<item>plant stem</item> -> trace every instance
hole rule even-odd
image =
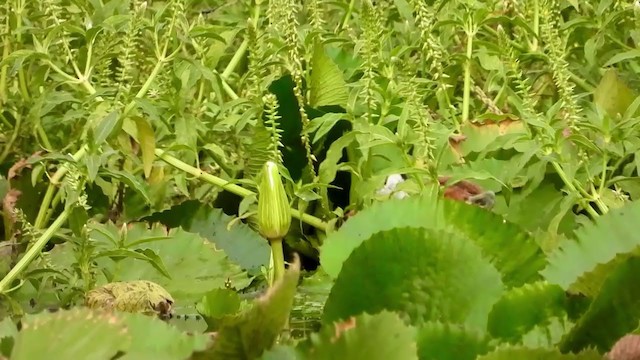
[[[215,176],[207,173],[199,169],[189,165],[174,157],[168,154],[163,149],[156,149],[155,152],[156,156],[168,164],[197,178],[217,186],[223,189],[239,196],[246,197],[258,194],[252,191]],[[314,216],[302,212],[292,208],[292,217],[293,217],[324,232],[328,232],[330,228],[329,224]]]
[[[0,294],[5,293],[12,282],[16,279],[19,274],[23,272],[40,253],[42,249],[53,236],[62,226],[66,221],[70,214],[71,209],[65,209],[51,225],[44,232],[40,237],[18,262],[0,282]]]
[[[471,86],[471,67],[473,48],[473,39],[475,32],[474,28],[475,26],[472,19],[469,19],[466,31],[467,37],[466,56],[466,60],[464,72],[463,104],[462,105],[462,118],[461,123],[466,124],[469,119],[470,96]]]
[[[275,239],[269,239],[270,244],[272,253],[274,268],[274,283],[281,279],[284,274],[285,269],[284,264],[284,258],[283,251],[282,238],[277,238]]]
[[[557,162],[553,161],[552,165],[562,180],[571,192],[578,194],[581,200],[581,204],[585,209],[595,220],[599,215],[590,205],[588,202],[584,201],[586,199],[580,195],[585,193],[584,189],[579,189],[569,180],[564,171],[561,167]]]
[[[64,176],[68,171],[67,167],[62,166],[57,170],[51,178],[50,182],[38,212],[34,225],[35,229],[40,229],[44,227],[46,218],[46,215],[53,198],[56,187]],[[75,161],[79,161],[85,155],[87,150],[87,146],[85,145],[72,156]]]

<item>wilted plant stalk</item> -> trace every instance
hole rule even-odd
[[[287,234],[291,224],[291,212],[287,195],[276,162],[269,161],[264,164],[259,186],[258,211],[258,222],[260,234],[269,241],[271,248],[275,274],[274,281],[280,279],[284,273],[284,259],[282,243],[284,236]]]

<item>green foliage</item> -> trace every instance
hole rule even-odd
[[[44,359],[49,357],[53,354],[66,358],[106,359],[115,356],[119,350],[125,349],[131,345],[132,340],[129,334],[125,331],[126,326],[122,318],[106,313],[95,313],[82,309],[75,309],[68,311],[62,311],[51,314],[41,314],[23,320],[22,329],[16,337],[11,354],[11,359]],[[54,341],[56,334],[66,335]]]
[[[463,237],[426,229],[398,228],[377,233],[353,251],[337,278],[325,305],[323,319],[325,323],[347,318],[362,312],[375,313],[387,309],[401,312],[413,324],[436,320],[466,324],[474,328],[485,329],[489,312],[501,295],[503,288],[499,273],[483,256],[477,245]],[[375,266],[376,276],[370,276],[371,266]]]
[[[293,264],[265,295],[255,301],[252,307],[223,323],[211,348],[193,355],[193,359],[254,359],[260,356],[267,349],[274,345],[280,333],[288,321],[300,273],[300,264],[297,257]]]
[[[449,359],[472,360],[477,358],[477,356],[487,353],[491,348],[487,337],[481,335],[478,331],[471,328],[456,324],[443,323],[436,321],[423,323],[418,332],[417,338],[418,346],[418,352],[420,360],[442,360]]]
[[[541,273],[549,283],[557,284],[566,290],[572,285],[579,281],[590,289],[595,287],[595,292],[588,290],[584,292],[594,296],[607,273],[612,270],[611,266],[598,267],[612,262],[616,262],[619,257],[624,258],[629,254],[635,252],[640,242],[640,237],[632,221],[640,216],[640,202],[633,202],[621,208],[613,210],[607,214],[598,218],[595,222],[586,224],[576,231],[576,238],[563,241],[549,256],[548,265]]]
[[[236,358],[314,358],[314,353],[341,357],[456,358],[596,358],[640,324],[633,274],[637,272],[638,241],[634,226],[640,194],[639,78],[640,8],[630,1],[473,1],[451,0],[272,1],[8,0],[0,4],[0,177],[1,216],[0,263],[0,357],[31,356],[31,351],[76,358],[186,359],[197,351],[233,351]],[[321,307],[328,292],[324,329],[311,341],[277,337],[292,307],[297,267],[281,289],[270,289],[252,309],[245,309],[241,299],[258,295],[272,271],[269,244],[256,233],[256,175],[268,160],[276,162],[283,177],[293,220],[284,243],[285,260],[302,254],[302,270],[318,271],[321,285],[303,280],[295,310]],[[198,311],[206,318],[201,328],[220,331],[212,342],[204,334],[187,335],[153,317],[119,313],[107,318],[84,309],[34,315],[46,308],[79,307],[88,294],[102,293],[100,303],[148,310],[173,301],[179,314]],[[451,197],[452,183],[465,179],[496,195],[491,211],[442,198],[436,180],[444,175],[451,180],[444,194]],[[405,200],[387,200],[378,192],[391,174],[403,174],[406,180],[396,190],[409,195]],[[130,289],[113,295],[118,286],[152,282],[164,290],[141,294]],[[355,315],[356,324],[337,323],[330,321]],[[258,334],[248,354],[248,331]],[[18,333],[13,320],[28,325]],[[122,294],[138,294],[120,304]],[[306,319],[291,319],[292,328]]]
[[[509,342],[518,343],[531,330],[536,326],[550,325],[552,318],[563,318],[566,314],[566,300],[564,291],[558,285],[551,285],[544,282],[535,282],[511,289],[495,304],[489,317],[488,330],[493,337],[502,339]]]
[[[405,324],[398,315],[392,312],[384,311],[373,315],[363,314],[355,317],[345,325],[336,325],[336,329],[330,326],[318,334],[314,334],[310,339],[311,347],[306,349],[305,359],[333,359],[338,358],[360,360],[371,359],[371,360],[395,358],[411,360],[418,359],[416,351],[417,347],[415,339],[415,329]]]
[[[335,277],[340,271],[342,264],[354,249],[377,232],[403,227],[422,228],[441,231],[469,238],[479,246],[483,254],[501,272],[503,281],[508,285],[519,285],[538,278],[537,272],[544,267],[544,256],[534,239],[516,226],[507,222],[499,216],[473,206],[458,202],[440,200],[427,192],[420,197],[400,200],[391,200],[373,205],[359,213],[337,231],[328,235],[324,242],[320,258],[323,267],[328,274]]]
[[[189,232],[198,234],[213,243],[218,248],[224,251],[233,262],[250,272],[254,272],[262,266],[268,266],[270,249],[267,241],[245,224],[241,222],[231,224],[232,218],[219,209],[195,202],[186,202],[149,218],[148,221],[160,222],[173,228],[179,226]]]

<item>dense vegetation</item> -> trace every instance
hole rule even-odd
[[[0,5],[0,185],[3,236],[0,247],[0,359],[385,359],[638,359],[640,349],[640,289],[638,285],[640,234],[635,223],[640,217],[640,77],[640,5],[631,1],[601,0],[232,0],[4,0]],[[467,180],[486,191],[454,200],[443,188]],[[404,175],[392,190],[387,179]]]

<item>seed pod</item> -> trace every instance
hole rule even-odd
[[[285,189],[276,163],[269,161],[264,165],[259,185],[258,212],[257,216],[258,220],[259,230],[262,236],[268,239],[279,239],[284,237],[287,233],[290,227],[291,221],[291,211]]]

